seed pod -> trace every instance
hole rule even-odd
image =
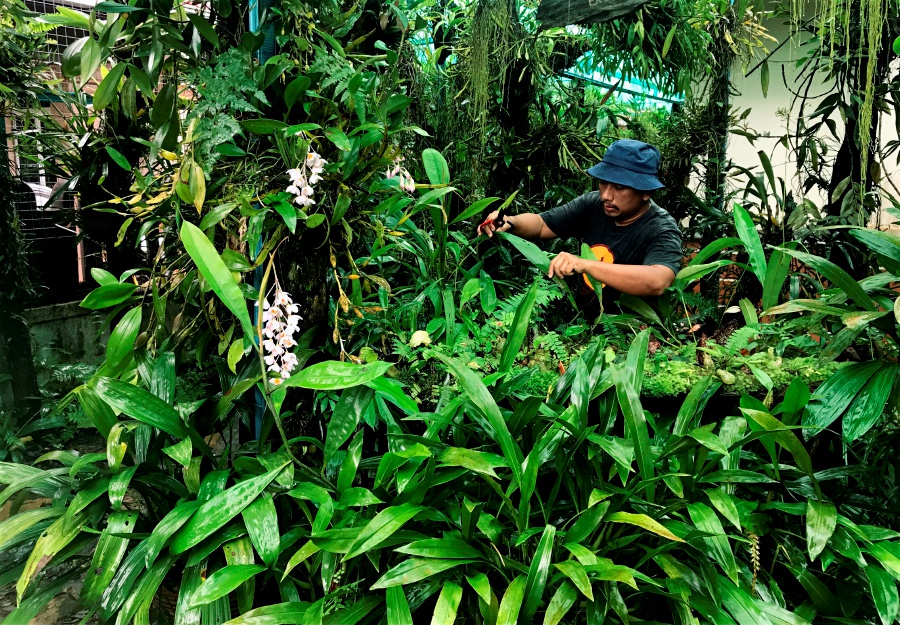
[[[735,383],[736,379],[735,375],[727,371],[719,368],[716,372],[718,376],[723,383],[727,385],[731,385]]]

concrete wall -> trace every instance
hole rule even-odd
[[[803,39],[797,37],[791,38],[790,29],[784,18],[764,21],[764,25],[779,42],[767,44],[770,51],[785,39],[792,39],[775,53],[769,61],[770,79],[767,97],[763,96],[759,69],[748,77],[744,77],[740,67],[736,68],[732,76],[732,84],[740,94],[731,103],[742,110],[750,108],[751,112],[747,119],[747,127],[767,136],[752,143],[744,137],[732,134],[729,139],[728,154],[736,164],[761,172],[758,151],[764,150],[770,158],[776,178],[783,178],[797,199],[807,197],[818,206],[822,206],[825,199],[815,188],[805,196],[799,186],[798,171],[791,152],[778,142],[782,136],[794,130],[799,112],[793,104],[792,90],[796,90],[796,79],[799,73],[796,63],[809,51],[809,46],[801,46]],[[882,145],[897,138],[897,128],[893,116],[882,114],[879,128]],[[894,156],[882,168],[884,176],[891,176],[894,183],[900,188],[900,173]],[[823,94],[827,89],[820,80],[811,87],[809,94]],[[731,188],[743,188],[746,178],[730,181]],[[815,110],[817,100],[809,102],[805,111],[807,115]],[[838,129],[841,133],[845,124],[835,115]],[[893,64],[894,73],[900,69],[900,59]],[[835,151],[840,142],[832,140]],[[884,187],[890,191],[890,185],[885,181]],[[756,65],[753,61],[747,69]]]
[[[104,357],[108,333],[99,333],[103,318],[100,314],[79,307],[78,302],[61,304],[45,306],[27,310],[24,315],[28,325],[36,358],[40,357],[42,351],[53,350],[57,362],[96,364]]]

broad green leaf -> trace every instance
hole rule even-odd
[[[895,261],[900,262],[900,237],[891,232],[865,228],[854,228],[849,230],[849,234],[867,246],[873,252],[881,255]]]
[[[760,285],[764,285],[766,280],[767,263],[760,236],[750,215],[743,207],[736,203],[733,206],[733,214],[736,230],[748,253],[750,268],[759,281]]]
[[[897,617],[900,606],[900,598],[898,594],[897,583],[889,573],[874,565],[865,566],[865,571],[869,582],[873,601],[876,607],[882,625],[890,625]]]
[[[507,462],[502,456],[459,447],[447,447],[437,458],[443,465],[464,467],[478,473],[488,475],[494,478],[499,478],[493,468],[507,466]]]
[[[513,439],[496,403],[485,385],[473,371],[458,360],[449,357],[437,352],[428,352],[443,362],[457,378],[461,388],[485,418],[489,427],[487,434],[498,443],[508,464],[514,475],[516,484],[521,483],[521,469],[523,458],[521,450]]]
[[[807,568],[799,568],[787,565],[787,567],[797,579],[808,593],[810,598],[817,609],[826,614],[836,615],[841,614],[840,602],[833,592]]]
[[[127,300],[134,292],[137,288],[137,285],[128,283],[115,283],[100,286],[89,293],[80,304],[81,307],[92,310],[97,310],[109,307],[115,306]]]
[[[837,512],[833,503],[811,499],[807,503],[806,526],[806,532],[807,544],[810,560],[814,560],[823,551],[835,530],[837,519]]]
[[[771,621],[760,609],[749,594],[721,577],[721,582],[717,586],[725,608],[735,619],[739,625],[772,625]]]
[[[219,49],[219,38],[211,24],[199,13],[187,13],[187,16],[196,30],[203,38],[212,43],[215,48]]]
[[[718,436],[703,428],[696,428],[686,435],[695,440],[705,447],[724,456],[728,455],[728,449]]]
[[[496,625],[515,625],[522,607],[527,577],[523,575],[518,575],[509,585],[501,601],[496,623]]]
[[[478,573],[466,577],[467,581],[479,597],[487,604],[491,604],[491,588],[490,583],[487,577],[484,573]]]
[[[312,541],[307,541],[302,547],[295,552],[286,565],[282,580],[288,575],[291,570],[316,553],[320,551],[319,547],[315,545]]]
[[[458,583],[448,581],[444,583],[443,587],[437,601],[431,621],[431,625],[453,625],[455,621],[458,608],[461,601],[463,589]]]
[[[610,506],[610,502],[607,501],[590,507],[581,513],[577,520],[566,532],[562,542],[566,545],[579,543],[589,537],[599,525]]]
[[[551,599],[545,613],[543,625],[558,625],[568,612],[575,604],[578,599],[578,592],[571,582],[565,580],[559,587]]]
[[[761,304],[763,310],[768,309],[778,304],[779,297],[790,268],[790,257],[785,254],[780,250],[775,249],[772,253],[768,261],[765,279],[763,285],[763,292]]]
[[[365,384],[385,374],[394,364],[380,361],[366,364],[356,364],[348,362],[326,361],[305,368],[292,376],[284,382],[283,387],[289,387],[293,386],[315,390],[340,390]]]
[[[327,464],[333,455],[350,437],[358,426],[363,414],[368,408],[374,397],[375,393],[373,389],[361,384],[344,390],[328,422],[324,454],[324,459]]]
[[[575,560],[567,560],[554,565],[563,573],[588,600],[593,601],[594,599],[589,578],[583,565],[579,562]]]
[[[655,471],[647,424],[637,393],[631,384],[627,372],[616,366],[612,366],[612,373],[615,384],[617,398],[625,419],[625,423],[630,439],[634,442],[638,465],[642,479],[646,481],[648,488],[652,488]],[[652,493],[652,489],[647,492]]]
[[[704,491],[709,498],[713,506],[740,531],[742,530],[739,516],[739,512],[731,496],[720,488],[714,488]]]
[[[882,417],[887,409],[887,403],[896,380],[900,368],[895,364],[884,363],[868,380],[849,406],[843,418],[843,437],[848,444],[853,442],[868,432]]]
[[[123,63],[117,63],[103,79],[95,91],[93,99],[93,105],[95,110],[99,111],[104,109],[111,104],[114,98],[118,95],[119,83],[124,74],[127,64]]]
[[[190,466],[192,455],[192,447],[190,438],[184,438],[180,442],[162,449],[163,452],[181,465],[186,468]]]
[[[184,247],[196,265],[198,270],[222,302],[237,318],[246,336],[251,337],[257,334],[251,322],[245,299],[231,273],[225,265],[221,257],[202,230],[186,220],[182,224],[180,234]]]
[[[366,489],[362,488],[352,488],[361,458],[363,439],[363,431],[360,430],[349,445],[343,460],[337,482],[337,489],[341,496],[341,502],[345,502],[348,505],[365,505],[369,503],[380,503],[380,501]],[[351,500],[355,501],[359,501],[359,495],[354,496],[352,492],[365,491],[370,497],[366,500],[366,504],[360,504],[350,503]]]
[[[446,160],[440,152],[431,148],[423,150],[422,156],[423,164],[429,181],[431,185],[449,184],[450,180],[449,168]]]
[[[157,523],[148,539],[144,541],[146,552],[146,561],[145,565],[149,568],[167,543],[170,537],[185,523],[202,504],[198,501],[186,501],[179,504]]]
[[[521,613],[522,621],[530,623],[543,597],[553,553],[553,542],[555,537],[556,529],[554,525],[547,525],[544,529],[528,571],[524,593],[525,598]]]
[[[224,623],[223,625],[295,625],[301,623],[304,615],[310,607],[311,603],[300,601],[292,601],[262,606],[249,611]]]
[[[253,545],[267,567],[273,567],[279,555],[280,537],[278,518],[273,498],[269,493],[263,492],[262,495],[241,511],[242,517]]]
[[[348,560],[367,551],[389,537],[425,508],[409,503],[405,503],[400,505],[387,508],[378,513],[362,530],[343,559]]]
[[[287,464],[261,475],[245,480],[214,496],[203,504],[185,525],[176,534],[171,546],[172,553],[179,554],[194,546],[218,530],[256,499],[262,492],[278,475]]]
[[[687,506],[690,517],[695,526],[700,530],[710,535],[701,539],[709,548],[712,556],[731,580],[737,583],[738,579],[738,567],[723,527],[715,511],[701,503],[695,503]]]
[[[351,150],[351,145],[349,140],[345,133],[338,128],[331,127],[333,128],[327,128],[324,132],[325,135],[338,149],[346,152]]]
[[[499,197],[488,197],[476,201],[450,222],[451,225],[469,218],[476,215],[480,215],[489,205],[499,200]]]
[[[535,280],[516,310],[512,325],[507,335],[501,354],[497,371],[504,372],[510,371],[519,353],[521,347],[530,329],[530,322],[536,298],[539,281]]]
[[[673,541],[680,542],[684,541],[658,522],[645,514],[637,514],[622,512],[615,512],[605,517],[604,521],[608,522],[629,524],[639,527]]]
[[[741,408],[742,412],[748,417],[769,431],[776,442],[788,451],[792,455],[797,466],[813,480],[814,485],[818,488],[814,475],[811,461],[807,451],[800,440],[782,423],[770,414],[755,410]]]
[[[876,307],[873,301],[865,292],[858,282],[853,279],[849,274],[834,263],[821,257],[784,247],[775,247],[780,251],[796,258],[822,275],[836,287],[844,291],[846,295],[860,306],[869,311],[877,311]]]
[[[372,590],[395,587],[414,583],[422,580],[457,566],[472,563],[474,560],[454,559],[411,558],[388,570],[376,583],[371,586]]]
[[[16,585],[17,602],[21,603],[25,594],[34,578],[52,561],[54,557],[78,536],[87,521],[84,513],[67,513],[58,519],[46,530],[41,534],[34,546],[26,562]]]
[[[448,559],[477,559],[482,557],[481,552],[462,540],[455,538],[438,538],[419,540],[395,549],[396,552],[412,556]]]
[[[42,507],[19,512],[0,523],[0,550],[2,550],[7,543],[12,541],[20,534],[37,523],[49,519],[62,515],[66,509],[59,507]]]
[[[174,408],[148,391],[117,379],[102,377],[97,380],[95,389],[98,396],[111,407],[142,422],[157,428],[177,438],[181,439],[190,437],[190,432],[183,422],[180,416]]]
[[[863,363],[854,363],[836,372],[818,387],[808,405],[802,420],[803,426],[810,428],[803,432],[808,439],[818,433],[819,429],[828,427],[844,412],[872,376],[884,366],[881,362],[867,362]]]
[[[266,570],[266,566],[253,564],[236,564],[223,567],[207,578],[193,594],[191,604],[195,606],[206,604],[226,595],[234,590],[244,582],[262,571]]]
[[[112,580],[125,554],[128,544],[128,538],[111,535],[132,533],[135,529],[135,522],[138,517],[137,512],[113,512],[108,518],[106,527],[98,540],[85,581],[81,591],[80,600],[83,605],[94,605],[100,598],[103,592]]]
[[[387,605],[386,616],[386,621],[387,625],[413,625],[413,622],[408,602],[401,585],[386,588],[386,601]]]
[[[530,262],[543,274],[548,274],[550,262],[550,257],[534,243],[511,234],[504,232],[499,232],[495,234],[502,239],[507,241],[515,247]]]
[[[594,564],[587,564],[582,563],[585,568],[593,579],[598,580],[622,582],[637,590],[638,587],[634,577],[637,571],[628,567],[614,564],[608,561],[599,561]]]

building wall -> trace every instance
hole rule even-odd
[[[733,72],[732,83],[740,95],[734,98],[732,105],[742,109],[752,109],[746,121],[748,127],[759,133],[769,135],[751,144],[746,137],[732,134],[729,139],[728,155],[736,164],[762,172],[758,151],[763,150],[768,154],[776,177],[784,178],[796,198],[806,197],[820,207],[825,203],[825,195],[815,188],[805,195],[799,185],[798,172],[792,151],[780,144],[782,136],[794,130],[799,112],[796,104],[789,110],[793,102],[799,70],[796,65],[808,50],[797,37],[775,52],[769,62],[770,80],[767,97],[763,96],[759,70],[745,77],[739,67]],[[882,144],[898,139],[896,121],[892,115],[882,114],[879,130]],[[779,43],[790,38],[790,29],[783,19],[768,20],[763,24]],[[900,173],[895,154],[882,168],[884,176],[890,176],[894,184],[900,187]],[[809,94],[823,94],[827,88],[819,81],[814,83]],[[732,189],[744,187],[745,178],[730,181]],[[807,104],[806,115],[814,111],[820,98]],[[836,113],[834,117],[840,132],[844,125]],[[900,70],[900,59],[893,64],[893,72]],[[882,214],[882,224],[891,221],[886,214]],[[840,142],[834,140],[833,145],[835,151]],[[770,43],[769,48],[773,50],[778,43]],[[882,206],[890,206],[889,202],[883,199]],[[890,190],[890,185],[885,181],[884,186]]]

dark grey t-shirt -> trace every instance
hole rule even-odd
[[[680,270],[683,255],[681,234],[676,222],[668,213],[651,200],[651,207],[639,220],[627,226],[619,226],[605,214],[599,192],[595,191],[581,196],[572,201],[540,214],[548,228],[561,238],[576,237],[589,245],[601,260],[618,264],[645,265],[662,265],[670,268],[676,273]]]

